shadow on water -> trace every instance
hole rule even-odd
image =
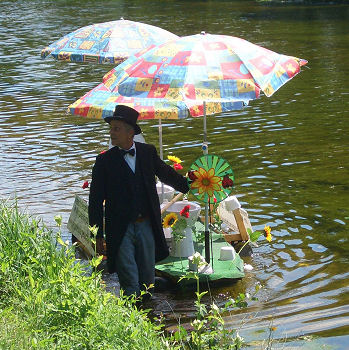
[[[349,343],[348,272],[349,170],[349,125],[347,113],[349,102],[348,24],[349,6],[344,4],[316,6],[294,4],[280,5],[260,3],[252,1],[148,1],[146,7],[142,1],[34,1],[1,1],[0,62],[0,198],[17,195],[21,204],[53,226],[53,217],[61,213],[66,224],[76,193],[86,197],[88,193],[81,188],[82,183],[89,179],[96,154],[107,148],[107,128],[104,122],[69,116],[65,112],[67,106],[95,86],[112,67],[72,64],[40,59],[40,50],[64,34],[87,24],[125,18],[160,26],[179,35],[190,35],[201,31],[238,36],[275,51],[308,59],[309,67],[270,98],[263,97],[242,111],[226,113],[208,118],[210,152],[228,160],[236,176],[235,194],[249,214],[254,230],[263,229],[265,224],[272,226],[273,241],[269,244],[261,240],[252,257],[245,260],[254,267],[242,280],[224,287],[211,287],[211,297],[220,302],[241,292],[252,292],[258,282],[264,286],[258,300],[245,309],[225,316],[230,327],[242,327],[241,333],[249,340],[266,339],[271,322],[276,328],[273,337],[305,349],[308,337],[320,337],[320,344],[340,348]],[[164,153],[178,155],[186,168],[201,154],[202,119],[189,119],[181,122],[164,122]],[[187,322],[194,313],[193,293],[177,291],[154,294],[154,310],[165,313],[169,323],[175,323],[180,315]],[[157,123],[145,120],[141,125],[147,141],[158,146]]]

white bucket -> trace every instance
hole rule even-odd
[[[171,201],[174,195],[174,191],[175,191],[172,187],[161,183],[162,182],[158,182],[156,185],[157,192],[159,199],[161,205],[164,201]]]
[[[194,224],[198,217],[201,209],[200,205],[194,202],[190,202],[186,200],[182,201],[178,201],[172,204],[166,211],[168,213],[172,212],[177,214],[178,218],[183,218],[180,216],[180,212],[185,206],[189,206],[189,218],[184,218],[187,222],[187,226],[182,233],[183,233],[184,237],[180,242],[176,242],[172,236],[170,255],[174,257],[188,257],[194,254],[194,247],[193,242],[192,231],[191,226]]]

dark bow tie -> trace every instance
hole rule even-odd
[[[129,156],[134,156],[135,154],[135,149],[133,148],[129,150],[126,150],[120,149],[120,151],[123,157],[124,156],[127,154],[131,155]]]

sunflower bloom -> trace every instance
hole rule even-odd
[[[173,227],[173,225],[177,222],[178,218],[176,214],[174,213],[168,213],[170,214],[166,215],[163,221],[163,227],[166,228]]]
[[[264,233],[267,241],[270,242],[272,241],[271,229],[270,226],[266,226],[265,224]]]
[[[168,160],[169,160],[177,164],[180,164],[182,162],[181,159],[175,156],[167,156]]]
[[[193,172],[196,177],[195,181],[191,184],[192,189],[193,188],[197,188],[199,192],[199,194],[206,193],[210,197],[212,197],[214,191],[218,191],[222,188],[221,187],[219,183],[222,179],[218,176],[215,176],[215,172],[213,168],[212,168],[207,171],[202,168],[200,168],[196,171]]]

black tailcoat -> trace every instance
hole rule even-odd
[[[99,228],[97,237],[102,237],[103,233],[103,201],[105,201],[105,232],[107,247],[107,263],[109,272],[115,272],[115,258],[125,232],[129,223],[130,223],[132,214],[129,209],[137,198],[133,198],[132,193],[132,177],[129,176],[129,169],[127,164],[118,147],[114,147],[106,152],[98,155],[92,171],[92,179],[90,188],[89,205],[89,223],[91,226],[95,225]],[[155,176],[178,191],[185,193],[189,190],[186,178],[176,172],[173,168],[162,161],[158,155],[156,149],[153,145],[135,142],[136,148],[136,167],[140,166],[150,207],[149,213],[154,235],[155,243],[155,260],[160,261],[167,257],[169,253],[162,226],[159,199],[157,194]]]

